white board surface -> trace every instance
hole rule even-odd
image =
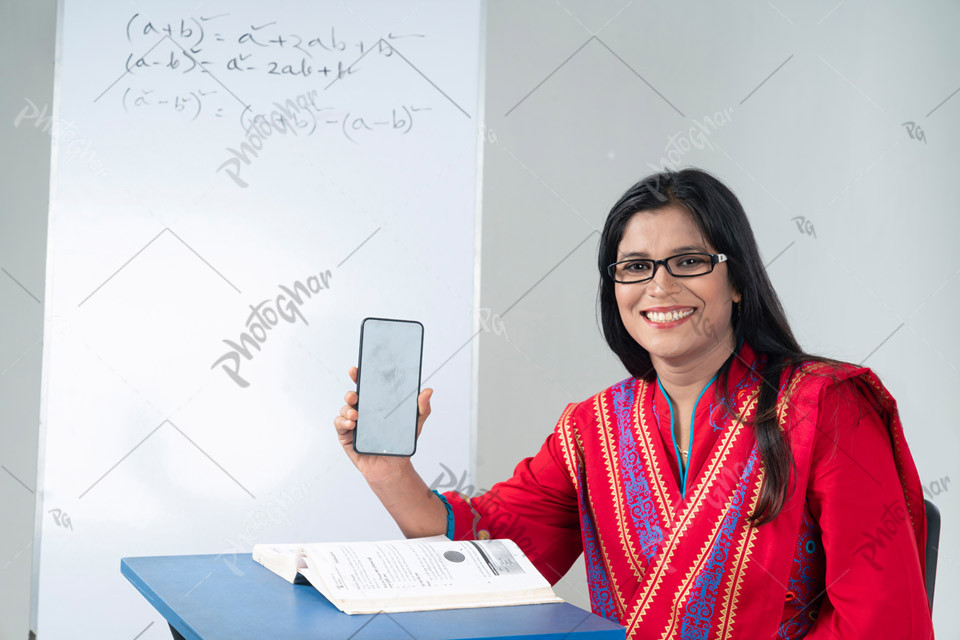
[[[233,570],[230,558],[255,543],[396,538],[402,536],[339,446],[332,423],[350,383],[345,370],[357,361],[360,321],[368,316],[421,320],[425,327],[422,386],[435,388],[433,410],[413,462],[428,483],[444,474],[471,470],[476,200],[481,11],[480,2],[411,1],[369,2],[139,2],[62,0],[60,9],[57,84],[49,117],[55,146],[48,248],[34,627],[41,638],[170,637],[160,617],[120,574],[121,556],[223,553],[223,571]]]

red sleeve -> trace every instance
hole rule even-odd
[[[815,624],[806,638],[812,640],[867,638],[926,640],[934,637],[916,542],[896,468],[891,437],[883,417],[879,414],[872,391],[855,378],[828,385],[822,396],[807,496],[812,514],[819,521],[826,563],[826,595]]]
[[[554,585],[567,571],[582,552],[577,492],[568,476],[556,429],[546,440],[535,456],[526,458],[517,465],[511,478],[496,484],[480,496],[471,498],[453,490],[444,494],[452,508],[454,520],[454,540],[507,538],[514,541],[549,582]]]

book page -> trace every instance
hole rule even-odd
[[[424,596],[460,593],[478,594],[509,591],[550,590],[549,584],[510,540],[457,541],[421,541],[414,539],[398,541],[312,544],[303,546],[310,564],[329,589],[343,599],[409,597],[412,591]]]

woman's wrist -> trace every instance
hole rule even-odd
[[[369,486],[378,494],[382,491],[389,491],[394,488],[409,485],[419,479],[419,475],[414,468],[410,458],[396,459],[392,469],[384,473],[382,472],[372,478],[365,475],[364,476]]]
[[[406,537],[418,537],[443,534],[447,531],[447,509],[442,500],[433,493],[410,463],[400,467],[397,474],[379,477],[376,482],[367,481],[371,488],[398,525]]]
[[[384,506],[395,517],[409,505],[414,505],[423,499],[423,493],[429,493],[428,489],[408,458],[404,464],[400,464],[389,473],[380,475],[375,479],[367,479],[368,484]]]

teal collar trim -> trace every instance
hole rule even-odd
[[[691,417],[690,430],[690,441],[686,467],[681,465],[679,448],[677,442],[675,430],[674,426],[675,422],[675,417],[671,399],[663,387],[658,374],[657,383],[661,392],[667,401],[671,416],[670,429],[680,474],[681,496],[685,497],[689,464],[692,457],[694,438],[694,426],[696,415],[696,409],[700,399],[704,393],[717,378],[718,372],[707,383],[698,396],[693,409]]]

